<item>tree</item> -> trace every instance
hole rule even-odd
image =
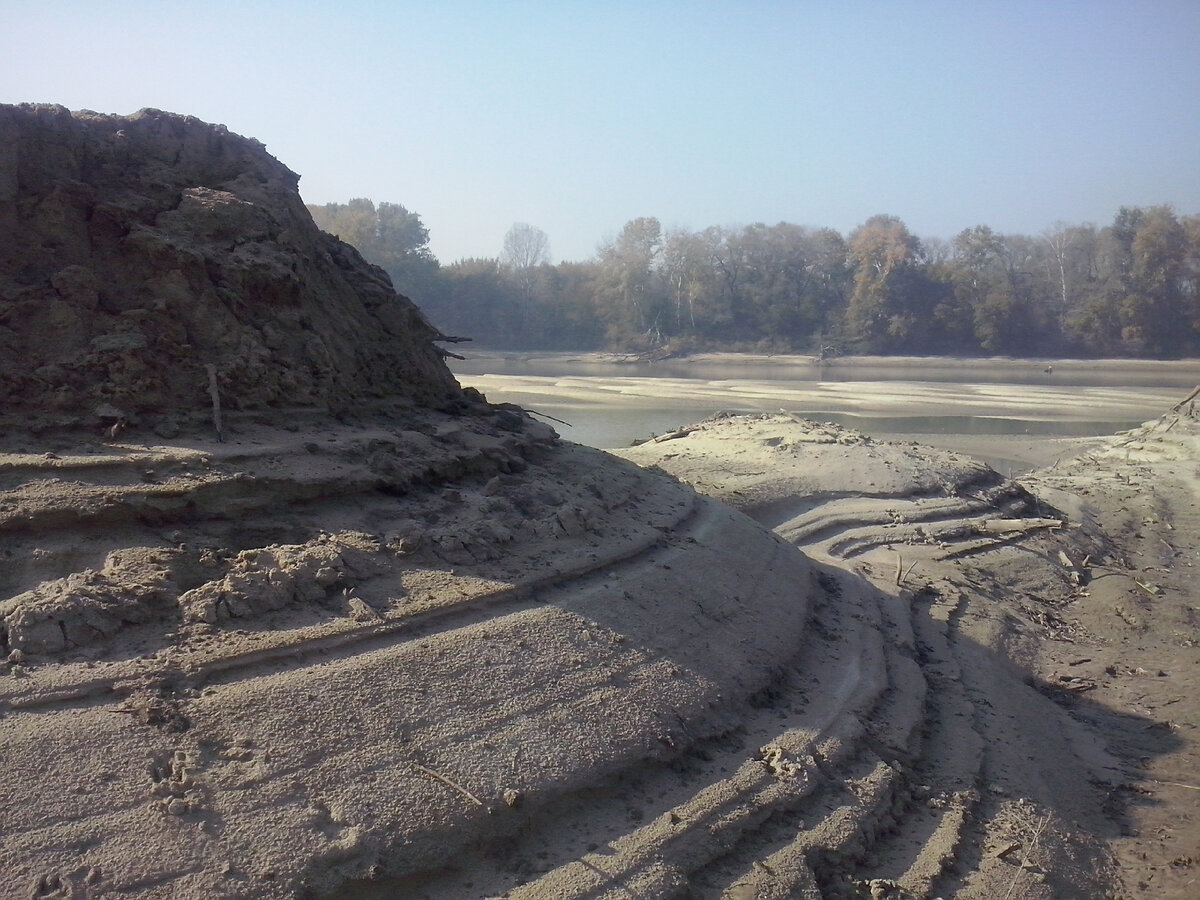
[[[526,304],[531,303],[539,268],[549,263],[549,242],[546,233],[539,228],[525,223],[515,223],[506,234],[504,239],[502,259],[507,270],[515,281],[519,291]]]
[[[545,232],[538,227],[525,223],[514,223],[505,236],[503,245],[502,260],[507,266],[515,270],[528,270],[550,262],[549,240]]]
[[[441,269],[440,276],[444,298],[429,314],[432,321],[447,333],[468,335],[485,346],[515,347],[525,334],[524,309],[501,269],[498,260],[491,258],[470,258],[458,261]]]
[[[928,292],[922,297],[921,244],[900,219],[889,215],[876,215],[852,232],[848,242],[849,257],[854,269],[853,288],[846,314],[848,331],[870,352],[889,352],[920,349],[924,332],[932,318],[932,310],[922,307],[922,299],[929,300]]]
[[[662,233],[659,219],[651,217],[641,217],[627,222],[615,240],[600,247],[598,285],[603,301],[610,340],[621,342],[636,336],[642,343],[657,347],[663,343],[663,328],[667,320],[667,299],[653,265],[661,249]]]
[[[1007,352],[1013,342],[1012,327],[1016,305],[1010,280],[1006,275],[1003,263],[1004,246],[1000,237],[989,226],[982,225],[962,230],[953,240],[952,272],[956,293],[960,302],[971,310],[974,323],[974,336],[980,347],[990,352]]]
[[[1043,233],[1042,238],[1050,253],[1058,289],[1058,315],[1060,324],[1064,321],[1071,304],[1070,285],[1068,275],[1070,267],[1070,258],[1074,247],[1075,231],[1060,221]]]
[[[438,262],[428,247],[429,233],[417,214],[397,203],[381,202],[377,208],[372,199],[356,198],[344,204],[334,203],[307,207],[318,227],[352,245],[369,261],[387,271],[397,291],[418,300],[436,290],[435,284]]]
[[[696,235],[686,230],[679,229],[668,233],[661,250],[659,265],[673,309],[670,325],[674,334],[695,333],[704,325],[703,318],[697,323],[697,302],[704,296],[708,272],[708,256],[703,243]]]
[[[1186,308],[1184,268],[1188,242],[1186,233],[1171,206],[1157,206],[1143,210],[1131,243],[1132,269],[1132,289],[1122,306],[1123,336],[1141,351],[1157,355],[1177,355],[1192,344],[1190,330],[1191,311]]]

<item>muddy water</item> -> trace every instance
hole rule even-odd
[[[562,421],[553,423],[565,439],[602,448],[621,447],[719,412],[780,412],[846,425],[877,437],[944,435],[1050,438],[1108,435],[1156,417],[1185,396],[1200,379],[1200,365],[1195,361],[1065,361],[845,358],[822,364],[805,357],[727,357],[628,363],[588,355],[479,353],[453,367],[462,384],[477,387],[493,402],[511,402]]]

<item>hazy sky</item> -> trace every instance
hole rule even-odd
[[[301,193],[310,204],[364,197],[401,203],[422,217],[439,260],[499,255],[507,228],[521,220],[547,231],[554,260],[588,258],[630,218],[656,215],[666,228],[787,222],[849,231],[875,213],[897,214],[919,235],[946,238],[977,223],[1005,232],[1038,233],[1056,221],[1107,223],[1120,205],[1174,204],[1180,214],[1200,213],[1200,3],[1195,0],[1085,0],[910,2],[652,2],[484,2],[293,2],[258,0],[187,2],[0,0],[0,102],[40,101],[121,114],[149,106],[190,114],[263,141],[274,155],[301,175]]]

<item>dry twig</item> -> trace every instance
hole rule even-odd
[[[1041,820],[1034,831],[1030,840],[1024,850],[1020,864],[1003,899],[1008,900],[1016,888],[1021,872],[1025,871],[1030,859],[1030,854],[1036,847],[1041,834],[1050,820],[1050,814],[1046,813]]]
[[[484,808],[485,804],[479,798],[464,787],[451,779],[423,765],[414,762],[413,765],[418,769],[424,773],[459,792],[479,806]]]

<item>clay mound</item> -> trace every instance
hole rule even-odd
[[[130,116],[73,113],[57,105],[3,105],[0,109],[0,404],[5,425],[23,427],[111,425],[120,418],[173,432],[180,424],[211,419],[213,381],[223,410],[291,413],[297,409],[352,415],[383,403],[445,404],[460,395],[432,340],[439,336],[410,301],[395,294],[385,272],[368,264],[349,246],[316,229],[297,191],[298,176],[270,156],[261,144],[193,118],[147,109]]]

